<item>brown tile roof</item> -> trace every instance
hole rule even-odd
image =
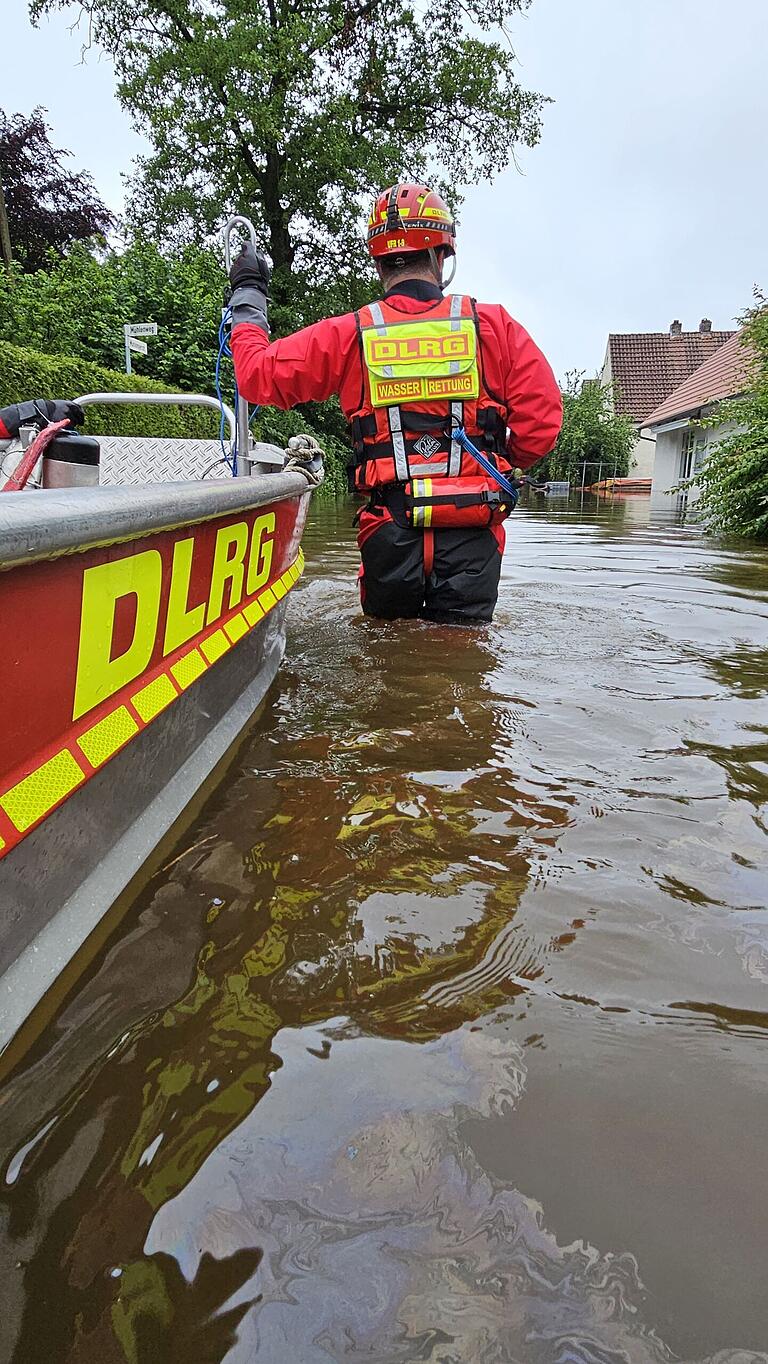
[[[742,343],[743,331],[735,334],[701,365],[648,416],[644,425],[656,425],[694,412],[712,402],[735,396],[745,391],[750,363],[750,352]]]
[[[630,416],[638,423],[645,420],[682,382],[720,347],[735,334],[731,331],[697,331],[672,333],[611,334],[608,339],[616,412]]]

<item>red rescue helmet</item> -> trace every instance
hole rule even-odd
[[[451,212],[442,197],[425,185],[410,183],[400,183],[385,190],[377,197],[368,222],[367,242],[370,255],[375,258],[391,255],[402,255],[441,248],[455,256],[455,226]]]

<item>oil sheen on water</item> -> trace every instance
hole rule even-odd
[[[397,1364],[656,1364],[671,1361],[768,1362],[768,837],[768,553],[710,541],[634,500],[532,505],[514,514],[496,622],[473,630],[361,619],[350,507],[318,507],[304,542],[309,572],[291,607],[287,660],[267,703],[228,773],[0,1091],[3,1226],[0,1358],[29,1364],[247,1364]]]

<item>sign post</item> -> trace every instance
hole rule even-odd
[[[158,328],[156,323],[130,323],[124,325],[125,357],[125,369],[127,374],[132,374],[131,357],[131,351],[147,355],[147,344],[137,338],[156,336]]]

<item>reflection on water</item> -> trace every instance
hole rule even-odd
[[[311,570],[292,604],[288,662],[232,772],[2,1093],[5,1311],[0,1355],[11,1360],[313,1364],[328,1360],[636,1364],[677,1359],[737,1364],[767,1360],[765,1128],[768,952],[766,869],[768,618],[764,552],[721,547],[652,514],[647,499],[578,504],[537,502],[514,517],[496,622],[475,631],[360,619],[349,508],[319,509],[304,541]]]

